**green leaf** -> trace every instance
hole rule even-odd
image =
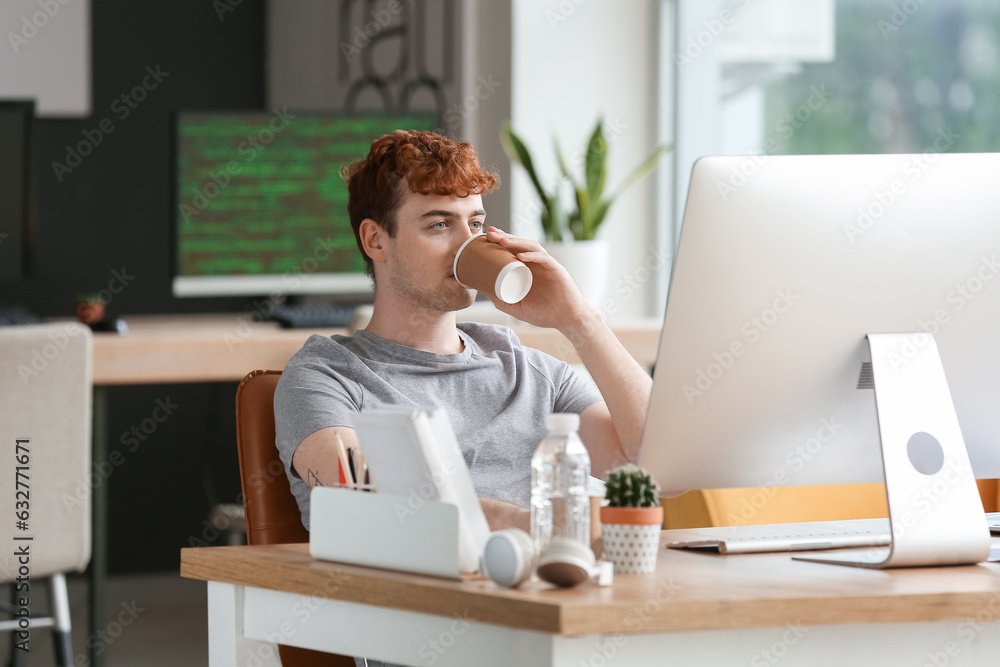
[[[596,233],[606,216],[612,202],[610,199],[603,199],[593,206],[589,222],[589,226],[585,231],[585,237],[581,240],[590,240],[596,237]]]
[[[574,239],[580,239],[582,236],[582,221],[580,216],[579,209],[569,214],[568,219],[568,228],[571,235]]]
[[[566,225],[565,214],[562,210],[561,201],[557,190],[550,202],[549,210],[551,214],[551,224],[549,228],[544,230],[547,238],[551,239],[554,242],[562,242],[562,230]]]
[[[598,122],[589,140],[585,157],[585,170],[586,188],[589,195],[589,200],[595,202],[600,200],[605,185],[607,153],[607,143],[602,131],[602,120]]]
[[[574,191],[575,198],[577,205],[577,213],[583,224],[587,225],[587,214],[590,208],[590,200],[587,191],[581,187],[577,187]]]
[[[664,145],[659,147],[622,182],[608,200],[613,201],[627,189],[644,178],[656,168],[657,164],[662,157],[673,148],[668,145]]]
[[[546,193],[536,173],[530,153],[523,142],[512,129],[509,123],[505,122],[502,126],[500,136],[502,146],[510,159],[523,167],[527,173],[539,197],[545,207],[549,209],[549,199],[553,196]]]
[[[504,122],[501,127],[500,136],[501,143],[505,151],[512,162],[519,164],[525,169],[540,200],[543,208],[540,220],[546,238],[557,242],[562,240],[562,229],[565,224],[564,215],[561,211],[559,185],[551,194],[546,192],[537,175],[530,153],[524,143],[513,130],[508,122]]]
[[[554,140],[554,144],[557,160],[562,174],[569,179],[575,189],[582,187],[579,182],[569,168],[568,162],[566,160],[560,144],[557,138]]]

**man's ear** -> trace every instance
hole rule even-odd
[[[384,262],[386,258],[385,249],[385,244],[387,239],[387,235],[385,231],[377,222],[370,218],[366,218],[361,223],[359,227],[359,235],[365,252],[372,261],[376,263]]]

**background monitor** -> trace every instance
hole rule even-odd
[[[277,108],[267,111],[241,112],[180,112],[175,124],[175,267],[172,289],[175,297],[285,294],[370,295],[370,284],[347,215],[347,189],[339,174],[340,167],[367,155],[372,140],[398,129],[435,130],[437,117],[428,113],[359,114],[300,112]]]
[[[34,101],[0,101],[0,182],[2,189],[0,200],[0,279],[20,279],[28,276],[29,250],[33,227],[33,202],[31,182],[31,132],[34,119]]]
[[[847,155],[702,158],[694,167],[668,299],[640,460],[656,477],[666,495],[690,489],[877,482],[884,480],[873,390],[857,388],[868,332],[930,332],[936,341],[976,478],[1000,477],[1000,186],[1000,154],[940,154],[933,150],[917,155]]]

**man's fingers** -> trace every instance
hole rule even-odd
[[[518,260],[527,263],[541,263],[551,259],[551,257],[544,250],[532,251],[527,251],[517,252],[516,256]]]
[[[536,241],[515,236],[501,230],[495,227],[490,227],[487,232],[490,241],[496,242],[504,247],[520,253],[527,251],[545,253],[541,244]]]

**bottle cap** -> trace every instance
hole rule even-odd
[[[546,421],[545,423],[547,431],[554,433],[569,433],[578,431],[579,427],[579,415],[574,413],[553,413],[546,416]]]

